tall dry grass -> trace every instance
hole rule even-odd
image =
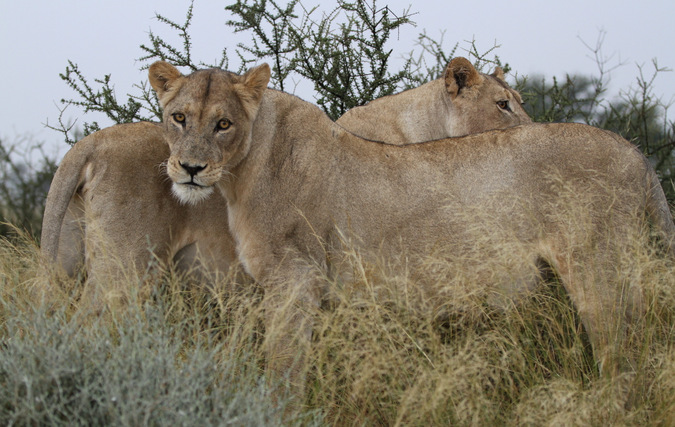
[[[270,384],[264,374],[262,297],[259,288],[235,272],[212,286],[192,285],[169,269],[157,265],[155,274],[126,276],[127,302],[95,315],[79,304],[84,286],[80,280],[61,278],[41,264],[35,243],[27,235],[0,242],[0,424],[243,425],[279,425],[285,420],[303,425],[672,425],[675,414],[675,264],[653,240],[639,239],[627,246],[611,275],[644,292],[647,310],[621,352],[635,356],[634,372],[612,377],[600,375],[579,316],[554,276],[510,304],[494,304],[485,279],[507,282],[512,275],[507,260],[521,253],[522,248],[507,245],[480,259],[481,250],[453,259],[436,254],[422,260],[423,272],[406,267],[406,257],[391,261],[366,259],[356,250],[345,249],[345,261],[353,272],[348,282],[327,278],[331,296],[317,316],[306,368],[307,374],[303,408],[285,409],[277,384]],[[632,407],[625,408],[626,396],[631,395]]]
[[[282,425],[283,400],[271,406],[270,389],[261,372],[257,344],[256,301],[260,297],[244,288],[236,294],[206,289],[193,290],[185,287],[183,278],[168,270],[157,268],[154,275],[115,275],[114,280],[128,280],[125,305],[115,297],[111,306],[101,312],[93,312],[79,303],[85,286],[81,280],[65,278],[43,265],[35,242],[25,235],[16,238],[0,240],[0,425]]]

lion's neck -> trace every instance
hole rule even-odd
[[[237,242],[239,257],[248,273],[259,279],[265,276],[265,266],[269,265],[259,254],[269,254],[268,242],[275,241],[278,230],[292,230],[306,226],[298,211],[308,194],[323,193],[333,184],[316,178],[326,173],[326,164],[339,155],[340,135],[347,133],[334,123],[317,107],[293,96],[268,89],[263,99],[252,131],[251,147],[247,155],[219,185],[228,203],[228,215],[230,230]]]
[[[397,119],[398,123],[406,122],[406,143],[416,143],[444,138],[451,134],[451,129],[448,129],[447,124],[444,118],[451,116],[451,112],[452,104],[447,102],[447,93],[443,79],[437,79],[423,85],[418,88],[407,91],[402,94],[407,94],[411,98],[410,102],[400,103],[400,105],[404,105],[406,109]]]
[[[346,129],[355,134],[367,139],[381,141],[397,145],[427,141],[445,137],[450,134],[446,120],[438,120],[450,116],[452,105],[446,101],[446,90],[442,79],[436,79],[417,88],[375,100],[364,106],[354,108],[343,115],[337,122]]]
[[[267,90],[260,107],[253,127],[251,148],[247,155],[236,167],[231,170],[232,178],[227,180],[223,188],[226,196],[233,203],[240,201],[242,196],[248,193],[249,188],[259,182],[273,182],[281,173],[294,176],[300,181],[307,170],[313,168],[318,157],[324,157],[338,146],[337,134],[345,132],[327,117],[318,107],[292,95],[274,90]],[[311,141],[325,141],[320,149]],[[320,151],[320,155],[316,156],[312,153]]]

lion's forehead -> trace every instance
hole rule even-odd
[[[519,92],[513,89],[510,89],[509,92],[512,96],[515,99],[520,103],[522,103],[522,98]]]
[[[197,72],[187,78],[179,90],[178,93],[167,106],[190,106],[192,112],[197,112],[201,110],[213,110],[213,108],[220,108],[221,114],[225,108],[238,108],[238,99],[234,87],[235,82],[228,72],[214,72],[203,73]]]
[[[485,79],[482,86],[484,90],[486,90],[501,94],[508,97],[513,97],[520,101],[520,94],[516,90],[511,87],[503,80],[499,78],[492,75],[486,74],[482,74]]]
[[[484,89],[488,91],[500,94],[507,96],[513,96],[518,93],[506,83],[503,81],[493,76],[489,75],[485,75],[486,79],[483,84]]]

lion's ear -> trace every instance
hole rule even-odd
[[[150,66],[149,71],[149,80],[152,87],[156,91],[161,104],[165,107],[167,101],[166,98],[167,93],[172,91],[174,85],[172,83],[182,76],[182,75],[175,66],[163,61],[157,61]]]
[[[498,66],[491,75],[496,78],[502,81],[505,81],[505,76],[502,68]]]
[[[446,68],[444,76],[446,88],[453,99],[459,94],[461,90],[481,83],[484,79],[471,63],[466,58],[460,57],[452,59]]]
[[[270,67],[266,62],[261,65],[253,68],[241,76],[240,83],[235,86],[244,108],[250,118],[255,117],[263,95],[268,85],[270,79],[271,73]]]

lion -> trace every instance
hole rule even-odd
[[[176,196],[190,206],[210,198],[216,187],[227,199],[227,209],[218,214],[228,217],[229,230],[235,240],[238,260],[264,291],[267,367],[270,377],[288,381],[297,396],[303,385],[303,363],[310,341],[316,312],[329,291],[324,278],[350,274],[339,269],[345,240],[365,254],[395,258],[404,249],[411,264],[440,247],[448,257],[459,256],[481,238],[494,246],[516,241],[526,255],[512,261],[510,280],[493,290],[504,298],[520,299],[540,279],[538,270],[530,266],[543,262],[555,271],[580,316],[601,372],[611,374],[627,367],[615,348],[626,341],[626,325],[631,325],[643,310],[641,291],[611,280],[612,263],[627,243],[626,238],[641,232],[649,219],[671,252],[675,254],[675,228],[663,190],[650,163],[634,146],[616,134],[582,124],[530,124],[461,137],[401,146],[361,139],[330,120],[319,108],[294,96],[267,88],[271,69],[265,63],[241,75],[217,69],[200,70],[184,77],[173,65],[159,61],[149,67],[149,79],[163,108],[163,123],[171,153],[166,167]]]
[[[449,62],[442,77],[410,90],[376,99],[365,105],[350,109],[337,120],[338,124],[353,133],[366,139],[382,141],[392,144],[405,144],[471,134],[493,129],[505,128],[531,122],[530,118],[522,107],[522,99],[519,93],[508,86],[504,79],[503,70],[498,67],[491,75],[479,73],[468,60],[462,57],[456,57]]]
[[[162,127],[155,123],[142,122],[116,125],[96,132],[77,142],[67,153],[56,172],[48,194],[43,221],[41,247],[42,255],[59,266],[69,275],[75,276],[82,264],[86,264],[88,283],[85,289],[85,305],[98,301],[97,292],[124,297],[126,289],[99,289],[95,286],[98,282],[97,277],[120,276],[124,270],[143,273],[154,258],[165,264],[173,262],[180,272],[194,271],[199,276],[219,272],[226,273],[236,260],[233,241],[229,233],[221,231],[228,228],[227,217],[219,214],[226,209],[226,202],[219,194],[194,209],[188,209],[171,195],[171,185],[162,166],[169,154]],[[120,280],[104,280],[108,284],[120,284]]]
[[[62,267],[68,275],[75,276],[84,264],[91,284],[97,276],[122,273],[114,266],[131,268],[142,274],[155,259],[165,265],[173,264],[179,273],[196,272],[198,281],[215,273],[226,273],[236,262],[233,239],[229,235],[226,216],[212,215],[227,208],[225,200],[218,192],[211,195],[208,201],[194,210],[171,199],[170,188],[162,164],[168,157],[168,148],[164,142],[161,128],[151,123],[121,124],[93,133],[80,141],[65,155],[51,185],[44,214],[41,249],[44,257]],[[337,123],[370,139],[380,139],[399,144],[439,138],[530,122],[529,118],[522,108],[520,95],[508,87],[499,68],[491,75],[481,74],[464,58],[458,57],[449,62],[442,78],[394,96],[387,97],[346,113]],[[99,257],[101,238],[106,240],[106,248],[119,262],[111,263],[109,257]],[[368,126],[365,121],[375,121],[381,126]],[[98,234],[92,232],[95,222]],[[391,127],[392,133],[381,132]],[[196,262],[203,257],[203,265]]]

